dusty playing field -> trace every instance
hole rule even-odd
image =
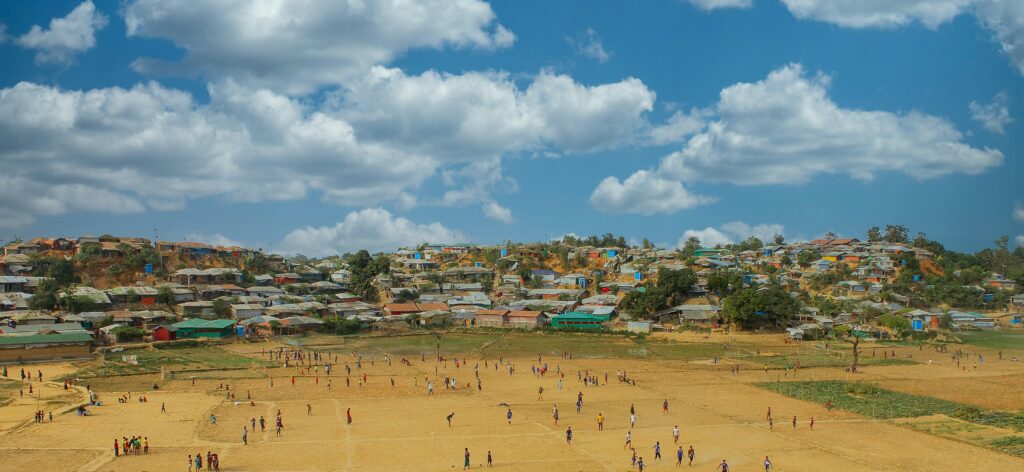
[[[1024,459],[901,426],[784,397],[753,385],[766,380],[792,380],[782,369],[765,372],[759,358],[724,359],[716,365],[712,359],[695,355],[655,359],[563,358],[556,352],[543,353],[550,370],[543,379],[531,373],[531,366],[539,366],[536,352],[501,352],[493,348],[466,354],[468,365],[435,363],[430,350],[420,348],[426,360],[403,349],[386,364],[380,351],[366,351],[359,370],[347,344],[329,351],[339,359],[332,376],[283,367],[189,373],[162,382],[156,374],[84,379],[98,394],[104,406],[90,407],[91,416],[81,417],[61,409],[85,398],[83,391],[64,391],[59,379],[44,386],[42,399],[18,396],[19,383],[7,380],[1,393],[14,401],[0,408],[0,450],[6,471],[44,465],[53,470],[186,471],[188,454],[217,452],[223,470],[389,470],[445,471],[462,469],[464,448],[470,449],[473,468],[485,467],[487,451],[492,451],[495,468],[508,471],[630,470],[630,455],[624,447],[631,403],[636,407],[638,423],[633,431],[633,445],[650,470],[674,469],[676,447],[671,434],[673,424],[681,427],[680,445],[695,447],[695,469],[712,470],[725,458],[735,471],[763,470],[761,463],[769,455],[777,470],[859,471],[1024,470]],[[1020,407],[1024,365],[994,359],[978,370],[959,371],[935,355],[936,363],[865,367],[859,377],[895,390],[946,397],[992,407]],[[147,436],[150,454],[114,458],[113,441],[124,436]],[[846,379],[841,368],[802,368],[799,379]],[[261,360],[261,351],[282,344],[236,344],[224,349]],[[53,380],[71,371],[71,366],[32,365]],[[578,370],[599,376],[601,386],[585,386],[576,379]],[[494,362],[502,354],[511,356],[516,372],[511,376],[503,365],[495,371]],[[55,419],[39,424],[30,422],[37,403]],[[763,354],[788,348],[765,336]],[[625,370],[637,385],[616,382],[615,370]],[[279,438],[274,431],[274,417],[280,409],[285,427]],[[242,431],[254,417],[258,424],[243,446]],[[441,378],[454,376],[460,388],[446,391]],[[582,413],[575,412],[576,393],[585,395]],[[654,460],[654,442],[661,442],[663,461]],[[565,431],[570,425],[576,435],[571,445],[566,444]],[[346,387],[344,364],[352,366],[351,385]],[[478,365],[483,390],[477,390],[473,367]],[[771,406],[775,430],[769,430],[765,415]],[[222,384],[230,385],[236,401],[227,400]],[[597,414],[606,416],[604,431],[597,431]],[[424,377],[433,382],[435,394],[428,397]],[[132,400],[120,404],[116,398],[131,390]],[[561,410],[558,426],[552,419],[553,404]],[[557,370],[564,372],[564,388],[559,391]],[[506,404],[514,411],[511,424],[506,423]],[[346,426],[346,409],[353,411],[354,423]],[[259,417],[266,418],[267,431],[259,431]],[[742,366],[739,375],[729,372],[735,362]],[[661,413],[663,400],[669,400],[669,414]],[[953,385],[960,393],[944,391],[942,385]],[[455,412],[451,429],[444,417]],[[671,344],[657,349],[690,349]],[[140,393],[149,399],[145,404],[136,401]],[[360,386],[358,380],[365,374],[369,382]],[[794,415],[799,421],[795,430],[790,423]],[[412,366],[398,362],[404,354]],[[684,336],[675,340],[701,342]],[[807,423],[815,417],[813,432]]]

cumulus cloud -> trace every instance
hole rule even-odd
[[[930,29],[935,29],[963,13],[972,13],[982,26],[991,32],[994,41],[1000,44],[1001,50],[1024,76],[1024,2],[1017,0],[781,0],[796,18],[826,22],[849,28],[894,28],[918,22]]]
[[[752,226],[746,223],[738,221],[732,221],[724,224],[717,228],[709,227],[702,229],[692,229],[684,231],[677,244],[680,249],[690,237],[697,237],[704,246],[710,247],[729,244],[742,241],[752,236],[768,244],[776,234],[785,236],[785,227],[780,224],[760,224]]]
[[[992,33],[994,40],[1000,44],[1001,50],[1017,68],[1019,74],[1024,75],[1024,2],[1017,0],[978,0],[974,8],[975,14],[982,25]]]
[[[844,174],[860,180],[871,180],[880,172],[900,172],[917,179],[927,179],[953,173],[977,174],[1002,163],[1003,156],[998,150],[974,148],[962,142],[962,134],[945,119],[916,112],[904,114],[843,108],[831,100],[827,92],[831,79],[828,75],[805,76],[802,66],[794,64],[775,70],[760,82],[735,84],[723,90],[715,110],[719,119],[708,124],[707,129],[691,138],[683,149],[664,158],[659,171],[665,176],[685,181],[704,180],[748,185],[802,183],[819,174]]]
[[[753,6],[753,0],[686,0],[691,4],[700,9],[707,11],[718,9],[731,8],[749,8]]]
[[[566,39],[570,46],[575,50],[577,54],[593,59],[602,64],[608,61],[611,57],[611,53],[605,50],[601,38],[594,29],[588,28],[585,33],[584,38],[576,39],[570,37]]]
[[[635,213],[649,215],[660,213],[670,213],[713,202],[712,198],[690,193],[680,182],[665,179],[652,172],[640,170],[621,182],[617,177],[606,177],[592,193],[589,200],[592,206],[604,212],[617,213]]]
[[[489,4],[480,0],[386,0],[367,2],[326,2],[315,0],[292,2],[268,2],[256,0],[241,0],[229,2],[197,2],[190,0],[136,0],[127,5],[124,13],[128,35],[167,39],[186,51],[181,63],[168,63],[152,59],[138,59],[132,66],[139,72],[200,74],[212,78],[231,78],[242,83],[290,93],[305,93],[324,85],[340,84],[378,64],[386,64],[409,49],[446,47],[491,49],[506,47],[514,43],[515,35],[498,23]]]
[[[4,23],[0,22],[0,44],[3,44],[8,41],[8,37],[6,33],[6,26]]]
[[[706,111],[694,109],[687,113],[677,111],[667,119],[665,123],[657,126],[653,126],[648,133],[650,143],[654,145],[663,145],[681,142],[688,136],[703,128],[705,124]]]
[[[570,77],[542,71],[523,91],[506,74],[473,72],[456,75],[430,71],[411,76],[398,69],[375,67],[370,73],[331,97],[341,115],[356,125],[368,137],[452,160],[465,159],[470,156],[493,156],[516,150],[556,147],[572,154],[616,147],[632,141],[647,125],[644,114],[653,108],[655,94],[637,79],[629,78],[613,83],[590,86],[579,84]]]
[[[1024,207],[1021,203],[1017,203],[1014,208],[1013,215],[1013,219],[1018,222],[1024,223]]]
[[[187,240],[191,241],[200,242],[215,246],[223,246],[227,247],[236,246],[245,246],[244,244],[236,240],[230,238],[220,233],[214,233],[210,234],[201,232],[194,231],[189,233],[185,236]]]
[[[971,0],[781,0],[796,18],[827,22],[846,27],[857,28],[875,27],[884,28],[902,26],[915,21],[919,22],[929,28],[934,29],[958,15],[969,7]]]
[[[36,215],[53,215],[81,209],[110,213],[178,209],[194,198],[217,196],[240,201],[259,201],[303,198],[312,190],[332,202],[357,205],[397,199],[403,191],[414,188],[434,173],[438,164],[435,159],[378,144],[361,142],[348,122],[303,107],[299,102],[270,92],[248,90],[230,84],[210,87],[210,104],[197,105],[190,94],[149,83],[126,89],[116,87],[72,92],[28,82],[0,90],[0,162],[4,163],[3,187],[10,195],[3,199],[0,227],[30,224]]]
[[[504,74],[474,72],[453,76],[430,71],[411,77],[395,69],[375,68],[374,72],[318,103],[226,80],[209,84],[210,103],[198,104],[189,93],[149,83],[126,89],[115,87],[76,92],[26,82],[0,90],[0,157],[9,184],[25,189],[4,200],[0,226],[18,226],[31,223],[34,215],[60,214],[86,205],[55,189],[101,190],[108,198],[87,200],[104,212],[182,209],[191,199],[214,196],[250,202],[304,198],[312,194],[337,204],[370,206],[394,203],[396,208],[409,209],[418,204],[482,206],[494,200],[491,194],[517,191],[516,182],[501,175],[501,157],[523,151],[553,149],[574,154],[634,143],[649,126],[644,115],[653,106],[654,94],[637,79],[584,87],[569,77],[542,72],[523,90]],[[417,190],[440,169],[451,175],[450,187],[441,198],[423,198]],[[54,200],[41,209],[37,194]]]
[[[1015,242],[1018,247],[1024,247],[1024,235],[1019,235],[1015,237]]]
[[[666,196],[683,194],[683,182],[722,182],[740,185],[793,184],[803,183],[820,174],[839,174],[862,180],[871,180],[879,173],[898,172],[920,180],[956,173],[974,175],[1001,164],[1004,156],[998,150],[974,148],[962,142],[963,135],[945,119],[915,112],[905,114],[844,108],[829,99],[827,91],[831,78],[823,73],[809,78],[801,66],[794,64],[773,71],[761,82],[736,84],[722,90],[719,101],[711,113],[717,117],[706,124],[702,131],[690,137],[682,149],[665,157],[656,170],[641,170],[622,183],[616,178],[604,179],[591,198],[591,203],[606,205],[619,211],[645,214],[676,211],[696,205],[665,203]],[[598,190],[615,197],[597,198]],[[702,202],[682,199],[697,204]]]
[[[496,202],[491,201],[484,204],[482,208],[485,216],[488,218],[505,223],[512,223],[513,219],[511,210],[502,206]]]
[[[978,122],[986,129],[995,133],[1002,134],[1005,132],[1005,126],[1013,121],[1009,113],[1009,98],[1008,94],[1004,92],[1000,92],[993,98],[992,102],[985,104],[980,104],[975,101],[970,101],[969,108],[972,119]]]
[[[278,250],[287,254],[300,253],[309,256],[320,257],[366,249],[373,252],[395,249],[400,246],[412,246],[422,243],[448,243],[465,242],[466,236],[459,231],[450,229],[438,222],[424,224],[416,223],[403,217],[396,217],[388,211],[380,208],[370,208],[348,213],[344,219],[332,226],[307,227],[296,229],[287,234],[279,245]]]
[[[107,17],[99,12],[91,0],[87,0],[76,7],[65,17],[52,19],[47,29],[35,24],[26,34],[19,37],[16,42],[20,46],[38,51],[35,57],[37,63],[65,64],[71,61],[74,55],[89,50],[96,45],[95,32],[107,26]],[[3,28],[0,26],[0,38],[5,38]]]

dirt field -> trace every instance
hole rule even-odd
[[[44,463],[54,470],[117,471],[186,471],[189,454],[218,453],[222,470],[385,470],[448,471],[462,468],[464,448],[470,449],[472,468],[484,467],[488,450],[492,452],[495,468],[506,471],[631,471],[630,455],[624,447],[631,403],[638,416],[632,443],[651,471],[675,468],[674,424],[680,426],[682,448],[695,447],[694,469],[711,471],[725,458],[735,471],[763,470],[762,461],[768,455],[779,471],[857,471],[1024,470],[1024,459],[956,440],[944,418],[919,418],[914,421],[880,421],[789,398],[752,385],[770,380],[848,379],[842,368],[764,369],[762,357],[795,354],[814,360],[813,345],[791,346],[772,336],[705,339],[690,335],[669,335],[639,347],[615,346],[616,358],[599,358],[601,349],[586,343],[610,343],[608,339],[570,341],[589,357],[564,358],[531,335],[520,335],[523,339],[447,341],[445,351],[467,359],[468,366],[434,362],[434,337],[379,341],[333,341],[329,338],[308,340],[337,360],[333,375],[281,367],[202,371],[175,374],[175,380],[160,380],[158,373],[81,379],[76,390],[63,391],[60,378],[78,368],[67,365],[31,365],[49,380],[40,399],[28,395],[14,365],[0,391],[10,403],[0,407],[0,452],[5,460],[3,470],[21,470]],[[981,368],[962,371],[937,354],[929,366],[927,352],[911,348],[895,348],[900,359],[913,354],[915,364],[868,366],[856,377],[895,390],[963,401],[990,408],[1021,408],[1024,364],[989,357]],[[124,436],[147,436],[150,454],[114,458],[113,441]],[[224,352],[265,361],[260,351],[286,345],[267,343],[229,345]],[[91,416],[75,416],[72,406],[84,400],[86,383],[96,392],[104,405],[90,407]],[[543,378],[530,373],[538,354],[527,349],[540,349],[550,370]],[[576,379],[578,370],[599,376],[601,386],[585,386]],[[55,417],[38,425],[31,420],[37,404]],[[494,360],[508,354],[516,370],[511,376],[503,365],[495,371]],[[242,430],[255,417],[257,430],[242,444]],[[625,370],[636,386],[616,382],[616,370]],[[442,385],[444,376],[454,377],[460,388],[452,392]],[[273,428],[278,409],[285,427],[279,438]],[[663,461],[654,460],[654,442],[661,442]],[[353,348],[364,354],[362,368],[356,368]],[[574,407],[578,391],[585,397],[581,414]],[[765,418],[770,406],[776,423],[771,431]],[[568,425],[576,433],[571,445],[564,438]],[[597,431],[597,414],[606,417],[604,431]],[[553,404],[561,410],[558,426],[552,419]],[[476,389],[475,365],[479,366],[482,390]],[[424,378],[434,383],[434,395],[428,396]],[[347,362],[353,370],[347,387],[344,366]],[[130,391],[132,399],[122,404],[116,399]],[[266,418],[267,431],[259,431],[259,417]],[[508,407],[514,414],[510,425],[504,419]],[[1003,431],[985,432],[987,438],[1003,435]],[[566,374],[559,391],[558,370]],[[454,412],[451,429],[444,418]],[[228,384],[236,400],[226,398]],[[355,419],[346,425],[348,408]],[[667,398],[669,414],[660,410]],[[390,366],[382,357],[391,351]],[[567,341],[548,338],[551,345]],[[398,362],[405,355],[411,366]],[[136,401],[141,393],[149,402]]]

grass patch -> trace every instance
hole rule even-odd
[[[1024,457],[1024,437],[1016,436],[1009,436],[994,440],[989,443],[990,446],[1005,453],[1014,455]]]
[[[941,414],[954,417],[956,412],[968,406],[960,403],[928,397],[914,395],[883,389],[868,383],[829,380],[824,381],[774,382],[759,383],[758,386],[793,398],[823,404],[831,400],[835,408],[853,412],[870,417],[883,419],[888,418],[909,418]]]
[[[267,365],[264,361],[239,355],[214,346],[189,347],[178,347],[171,349],[151,349],[147,348],[129,349],[118,352],[105,352],[103,364],[81,370],[77,375],[81,377],[159,373],[161,367],[167,367],[172,370],[253,367]],[[137,364],[133,364],[123,361],[124,356],[135,356]]]
[[[1001,330],[999,331],[989,331],[963,332],[958,335],[964,343],[978,347],[994,349],[1021,350],[1024,346],[1024,332],[1016,331]]]
[[[556,333],[544,331],[521,331],[487,330],[472,332],[440,332],[440,350],[443,355],[457,355],[482,354],[488,357],[535,355],[555,356],[568,351],[578,358],[652,358],[680,360],[722,356],[725,352],[720,344],[683,343],[646,337],[628,336],[616,333]],[[385,355],[413,357],[422,355],[432,356],[437,352],[439,339],[432,333],[389,336],[318,336],[292,339],[301,346],[328,352],[349,352],[355,349],[365,355],[378,356]]]
[[[972,405],[929,397],[887,390],[870,383],[828,380],[823,381],[769,382],[756,384],[761,387],[791,397],[821,404],[832,401],[835,408],[879,419],[912,418],[940,414],[975,424],[1019,431],[1024,431],[1024,412],[1015,412],[984,410]]]

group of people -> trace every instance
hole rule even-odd
[[[116,438],[114,440],[114,451],[115,457],[132,454],[136,455],[143,454],[148,454],[149,450],[148,437],[138,436],[132,436],[130,439],[126,437],[122,437],[120,441]]]
[[[196,456],[189,455],[188,460],[188,470],[198,472],[203,470],[204,461],[201,452],[194,455]],[[208,471],[217,472],[220,470],[219,465],[219,458],[218,454],[208,451],[206,454],[206,458],[205,462]]]

